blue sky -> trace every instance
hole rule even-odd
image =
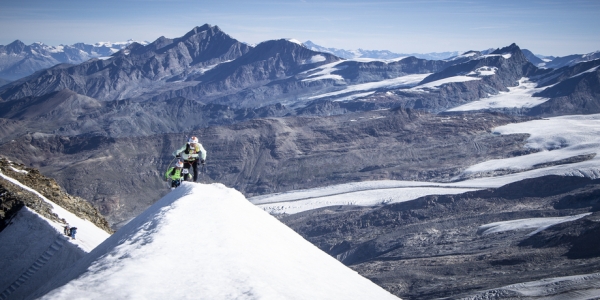
[[[70,44],[78,42],[93,43],[103,41],[119,42],[131,39],[150,42],[161,36],[172,38],[180,37],[193,28],[205,24],[216,25],[238,41],[254,44],[273,39],[294,38],[302,42],[310,40],[321,46],[348,49],[387,50],[400,53],[416,53],[476,50],[502,47],[514,43],[537,54],[561,56],[572,54],[582,54],[600,50],[600,0],[480,1],[444,1],[440,0],[410,1],[337,1],[321,0],[243,1],[211,0],[109,0],[93,1],[71,0],[0,0],[0,45],[6,45],[17,39],[29,44],[39,41],[49,45]]]

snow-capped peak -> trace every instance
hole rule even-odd
[[[296,39],[292,38],[286,38],[287,41],[303,46],[304,46],[303,43]]]

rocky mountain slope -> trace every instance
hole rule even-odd
[[[195,28],[182,37],[176,39],[160,38],[146,46],[136,43],[132,43],[126,48],[114,54],[111,58],[104,60],[91,60],[75,66],[59,65],[40,72],[30,78],[17,81],[11,84],[0,96],[7,101],[30,96],[40,96],[53,91],[58,91],[67,88],[80,94],[96,98],[100,100],[113,100],[129,98],[138,96],[148,91],[155,92],[160,87],[157,83],[167,84],[167,80],[186,72],[204,72],[205,68],[210,68],[217,64],[237,58],[249,50],[248,46],[233,39],[215,27],[205,26]],[[169,86],[187,85],[184,83],[170,83]]]

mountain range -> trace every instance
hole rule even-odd
[[[135,41],[132,40],[118,43],[103,42],[90,45],[91,44],[78,43],[71,45],[65,45],[53,46],[40,43],[34,43],[30,45],[26,45],[22,42],[17,40],[5,46],[0,45],[0,78],[6,83],[30,75],[39,70],[45,69],[60,64],[78,64],[93,58],[105,58],[125,48]],[[147,44],[147,42],[141,42],[141,44]],[[4,85],[1,81],[0,85]]]
[[[452,297],[539,279],[596,272],[596,253],[588,249],[563,261],[559,251],[571,251],[595,226],[596,146],[593,136],[600,107],[600,60],[595,53],[543,60],[515,44],[496,49],[466,52],[437,60],[413,56],[381,59],[344,58],[332,50],[288,39],[271,40],[252,46],[242,43],[212,25],[198,26],[179,38],[160,38],[148,44],[130,43],[109,56],[74,63],[49,66],[0,87],[0,151],[2,155],[53,178],[68,192],[89,201],[107,220],[114,230],[121,228],[169,192],[162,176],[173,160],[171,153],[191,136],[197,136],[208,152],[206,169],[199,181],[233,187],[252,200],[282,193],[351,183],[387,180],[426,184],[431,189],[425,194],[411,193],[404,205],[385,198],[355,207],[354,202],[328,202],[337,207],[315,206],[313,211],[286,211],[288,204],[275,201],[267,208],[271,213],[286,212],[278,218],[323,250],[396,295],[411,298]],[[531,239],[521,233],[506,237],[476,233],[488,218],[500,222],[530,218],[572,217],[591,212],[568,239],[565,232],[543,232]],[[481,276],[490,265],[509,275],[458,287],[451,282],[467,282],[471,276]],[[481,260],[481,264],[465,263],[427,273],[429,263],[447,264],[463,254]],[[451,184],[459,196],[430,196],[443,184]],[[411,257],[413,274],[402,273],[406,255]],[[479,249],[490,243],[503,244],[497,252]],[[560,257],[562,268],[549,269],[550,259]],[[476,179],[490,179],[503,184],[474,184]],[[429,288],[424,273],[435,277],[436,285]],[[522,186],[560,186],[556,189],[529,189]],[[541,271],[529,274],[519,271],[537,266]],[[542,247],[548,251],[525,251],[523,247]],[[576,261],[588,262],[589,268],[576,268]],[[298,205],[314,197],[292,200]],[[436,254],[449,260],[432,261]],[[573,176],[584,177],[587,181],[572,180]]]

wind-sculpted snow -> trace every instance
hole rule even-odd
[[[74,299],[78,298],[95,299],[234,299],[397,299],[396,297],[359,275],[306,241],[293,231],[247,201],[241,193],[220,184],[205,185],[201,184],[184,183],[122,228],[82,260],[65,275],[57,277],[48,288],[56,288],[41,299]]]

